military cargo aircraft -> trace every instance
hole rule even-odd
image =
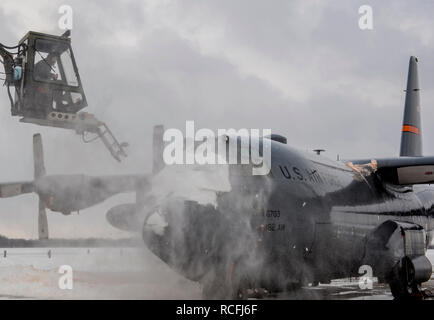
[[[320,155],[300,152],[287,145],[285,139],[277,135],[271,137],[271,152],[270,173],[265,176],[253,176],[248,165],[229,165],[227,173],[231,191],[217,190],[215,203],[200,202],[200,199],[173,196],[149,210],[147,217],[158,215],[164,220],[159,229],[155,229],[155,222],[144,221],[143,238],[148,247],[163,260],[188,278],[202,283],[205,298],[244,298],[259,292],[279,292],[309,283],[316,284],[340,277],[360,276],[359,269],[369,267],[379,281],[388,283],[395,298],[423,297],[421,284],[431,278],[432,266],[424,254],[433,237],[433,223],[434,189],[428,185],[434,181],[434,157],[423,157],[420,114],[420,89],[418,81],[417,57],[410,57],[402,133],[400,157],[394,158],[345,161],[332,161]],[[128,217],[125,206],[122,216]]]
[[[99,178],[88,178],[85,183],[66,183],[67,189],[58,190],[59,206],[70,204],[67,211],[77,209],[76,200],[83,204],[80,208],[97,203],[117,192],[129,191],[135,187],[136,203],[118,205],[107,212],[107,220],[117,228],[142,233],[145,244],[158,257],[187,278],[202,283],[204,298],[244,298],[290,290],[308,284],[328,283],[331,279],[360,275],[358,270],[370,268],[379,281],[388,283],[395,298],[423,298],[422,283],[430,279],[433,267],[424,254],[433,237],[433,223],[434,189],[428,185],[434,181],[434,157],[422,157],[422,145],[417,57],[410,57],[402,133],[400,156],[395,158],[375,158],[347,161],[333,161],[319,154],[300,152],[288,146],[284,137],[275,134],[261,140],[260,147],[264,147],[264,141],[270,144],[271,152],[268,175],[252,175],[251,164],[233,164],[222,166],[164,166],[162,161],[163,149],[163,127],[154,128],[153,175],[123,178],[110,178],[110,185],[119,179],[119,188],[105,188],[105,182]],[[48,193],[37,183],[21,184],[0,184],[0,196],[10,196],[34,190],[44,199]],[[104,189],[103,195],[89,202],[70,196],[78,193],[78,189],[97,192]],[[237,151],[252,147],[239,144]],[[56,185],[57,178],[53,177],[49,185]],[[234,137],[226,137],[227,144]],[[15,192],[6,192],[15,187]]]

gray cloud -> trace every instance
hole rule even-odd
[[[115,162],[100,143],[84,144],[73,132],[18,123],[18,119],[10,117],[6,90],[0,91],[0,142],[3,147],[0,157],[0,181],[31,179],[33,173],[31,137],[33,133],[40,132],[44,140],[47,172],[52,173],[70,173],[103,174],[149,172],[152,125],[162,123],[169,127],[184,128],[186,120],[195,120],[197,127],[222,128],[268,128],[287,136],[290,144],[301,149],[324,147],[330,158],[340,157],[393,156],[398,153],[408,59],[411,54],[420,57],[420,80],[422,88],[423,128],[426,154],[434,154],[434,129],[429,120],[433,118],[434,82],[433,73],[434,23],[431,16],[433,5],[431,1],[419,1],[417,5],[404,1],[384,2],[370,1],[374,11],[374,31],[361,31],[358,27],[358,7],[366,2],[356,1],[205,1],[70,1],[74,14],[73,45],[89,104],[88,111],[107,122],[119,139],[130,142],[129,158],[121,164]],[[29,30],[60,34],[57,24],[60,1],[23,1],[3,0],[0,5],[0,42],[13,45]],[[48,215],[52,236],[123,236],[105,222],[105,212],[113,205],[133,199],[133,195],[121,195],[93,208],[83,211],[79,216],[65,217],[53,212]],[[37,199],[31,195],[0,201],[0,233],[9,236],[36,237]]]

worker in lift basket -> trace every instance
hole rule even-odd
[[[34,69],[34,79],[42,82],[37,84],[35,89],[34,102],[35,112],[36,114],[45,115],[52,106],[52,91],[49,84],[44,82],[54,81],[58,79],[58,75],[54,71],[54,67],[56,64],[56,57],[53,53],[49,53],[46,58],[41,60],[35,64]]]

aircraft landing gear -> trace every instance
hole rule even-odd
[[[401,279],[396,279],[388,283],[390,287],[393,296],[395,300],[409,300],[407,299],[416,300],[422,300],[423,298],[423,294],[421,290],[420,289],[420,284],[409,284],[404,281]]]
[[[431,265],[424,255],[417,257],[404,257],[394,268],[388,282],[393,296],[395,300],[422,300],[425,296],[421,288],[421,283],[427,280],[425,275],[423,281],[421,276],[425,274],[429,273],[428,280],[431,274]],[[429,265],[427,267],[427,260]]]

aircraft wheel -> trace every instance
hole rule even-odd
[[[236,300],[247,300],[248,298],[248,293],[247,288],[241,286],[238,288],[233,290],[233,298]]]
[[[420,290],[420,285],[416,284],[411,285],[402,281],[398,280],[394,280],[394,281],[389,282],[389,287],[390,285],[391,292],[395,300],[403,300],[414,299],[418,300],[422,298],[423,298],[422,293]]]
[[[420,289],[420,284],[413,281],[414,274],[414,270],[411,264],[408,259],[404,258],[401,263],[396,266],[395,267],[392,273],[392,277],[389,281],[389,285],[393,296],[395,300],[403,300],[414,299],[419,300],[423,298],[423,295]]]

